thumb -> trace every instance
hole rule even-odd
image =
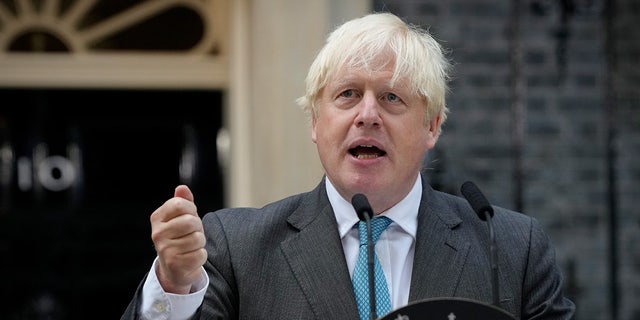
[[[174,197],[179,197],[183,198],[192,202],[194,201],[194,197],[191,191],[188,186],[184,185],[180,185],[175,188],[174,195]]]

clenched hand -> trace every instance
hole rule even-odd
[[[203,224],[198,214],[193,195],[189,188],[183,184],[175,188],[174,196],[153,212],[150,217],[152,232],[151,236],[158,255],[158,266],[156,271],[159,282],[166,292],[181,294],[189,293],[192,285],[201,276],[201,267],[207,259],[207,253],[204,248],[206,241],[203,231]]]

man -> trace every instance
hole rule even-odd
[[[392,311],[417,300],[433,297],[462,297],[488,303],[492,301],[487,253],[487,228],[464,199],[433,190],[420,170],[424,154],[435,146],[448,111],[445,105],[449,64],[440,45],[424,30],[406,23],[390,13],[375,13],[347,22],[332,32],[310,68],[306,81],[306,93],[298,102],[310,115],[312,140],[316,145],[326,175],[314,190],[289,197],[260,208],[223,209],[199,219],[193,196],[187,186],[177,186],[174,196],[151,214],[152,237],[158,256],[124,314],[123,319],[145,318],[150,319],[357,319],[359,315],[352,282],[359,246],[358,216],[351,203],[352,196],[360,193],[368,197],[374,215],[390,218],[391,224],[382,234],[375,248],[384,272]],[[520,319],[570,319],[575,305],[562,295],[562,278],[549,240],[535,219],[496,207],[493,222],[500,254],[498,264],[500,272],[500,307]],[[382,317],[389,309],[377,313]]]

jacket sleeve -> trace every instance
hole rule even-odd
[[[561,271],[556,261],[555,250],[548,235],[546,235],[538,221],[535,219],[531,219],[530,232],[530,241],[528,259],[526,265],[525,278],[523,284],[522,319],[571,319],[575,311],[575,304],[563,295],[563,279]]]

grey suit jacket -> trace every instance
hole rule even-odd
[[[208,213],[203,219],[207,242],[208,259],[204,267],[210,278],[210,283],[203,303],[194,318],[199,319],[358,319],[357,308],[334,213],[327,196],[323,181],[314,190],[283,199],[261,208],[231,208]],[[489,238],[486,222],[480,220],[465,199],[433,190],[423,176],[423,193],[419,209],[414,263],[409,296],[410,302],[433,297],[456,297],[469,298],[490,304],[492,300],[491,275],[489,264]],[[555,252],[537,220],[519,213],[496,207],[493,221],[497,244],[501,307],[519,319],[570,319],[574,311],[574,304],[562,295],[562,277],[555,261]],[[135,319],[139,304],[139,289],[121,319]]]

